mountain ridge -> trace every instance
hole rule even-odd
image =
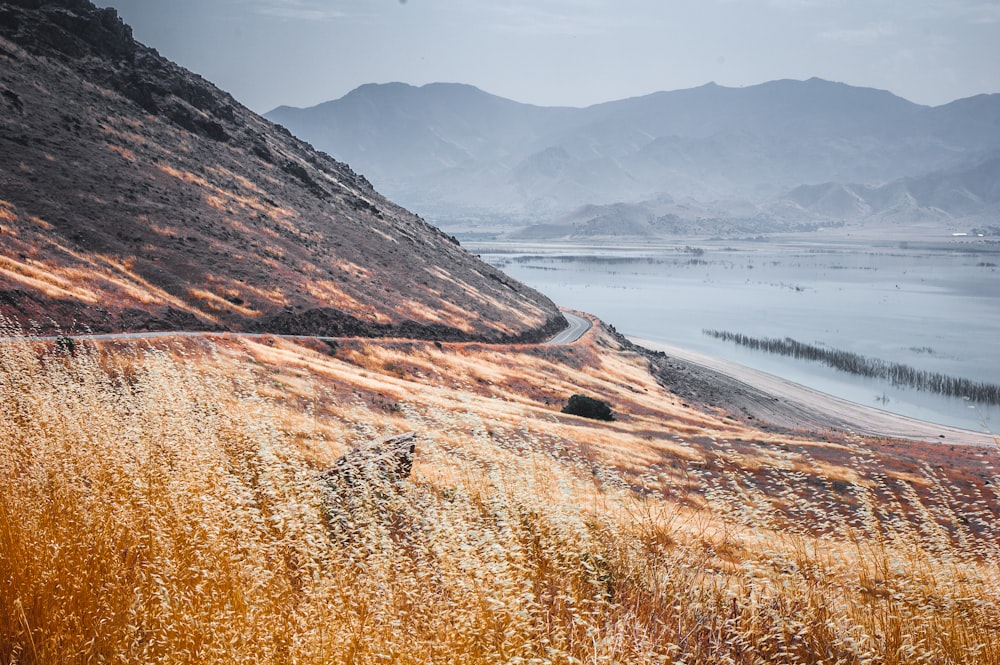
[[[886,91],[811,78],[805,81],[785,79],[737,89],[712,84],[676,91],[666,91],[579,108],[522,105],[462,84],[430,84],[423,86],[368,84],[342,97],[308,109],[279,108],[265,115],[330,152],[345,158],[399,200],[453,229],[491,219],[510,224],[548,222],[586,204],[635,203],[664,196],[705,202],[747,198],[759,203],[781,197],[797,186],[836,182],[882,183],[958,167],[1000,148],[1000,94],[982,95],[934,107],[916,104]],[[384,105],[379,113],[362,117],[344,110],[360,96],[378,93]],[[448,86],[457,86],[476,103],[449,102],[442,113],[434,111]],[[382,115],[388,107],[399,115]]]
[[[972,221],[985,222],[995,221],[1000,209],[1000,153],[978,164],[932,173],[917,177],[908,177],[880,185],[829,183],[811,186],[799,186],[785,197],[813,213],[851,217],[880,215],[889,218],[916,214],[916,208],[941,217],[968,216]],[[854,204],[847,209],[830,210],[825,207],[836,202],[837,198],[842,202],[851,198]]]

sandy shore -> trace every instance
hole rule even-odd
[[[835,430],[896,439],[968,445],[1000,445],[1000,439],[991,435],[922,421],[845,400],[772,375],[731,362],[672,345],[634,337],[627,337],[632,343],[668,355],[665,367],[666,380],[678,387],[678,394],[706,405],[722,409],[740,418],[789,429],[817,431]]]

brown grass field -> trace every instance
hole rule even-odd
[[[24,340],[0,345],[0,663],[1000,663],[1000,549],[998,449],[917,444],[850,437],[768,433],[686,406],[651,378],[643,359],[622,349],[598,327],[573,347],[506,347],[349,339],[336,346],[263,337],[76,344],[74,352]],[[409,430],[419,436],[411,479],[338,490],[320,483],[318,475],[350,447]],[[559,409],[574,392],[610,401],[617,419],[606,424],[562,414]]]

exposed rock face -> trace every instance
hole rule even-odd
[[[359,484],[378,485],[389,483],[397,483],[408,478],[412,469],[415,448],[416,434],[411,432],[405,434],[386,438],[369,445],[352,450],[336,460],[330,469],[323,473],[319,479],[329,486],[345,485],[356,488]]]
[[[0,7],[0,22],[7,30],[15,31],[30,50],[40,54],[56,52],[75,58],[92,55],[120,58],[133,56],[138,47],[132,36],[131,28],[123,24],[114,8],[96,9],[88,0],[67,0],[60,2],[41,0],[7,0],[4,7]],[[36,11],[35,15],[14,11],[13,7]],[[37,20],[40,14],[43,20]]]
[[[356,551],[366,549],[358,546],[359,542],[379,540],[382,534],[390,532],[397,538],[419,537],[419,530],[411,530],[408,526],[420,521],[419,511],[406,497],[402,484],[410,475],[414,459],[416,434],[410,433],[391,437],[356,448],[337,459],[331,467],[318,478],[324,492],[324,510],[332,539]]]
[[[242,106],[231,96],[137,42],[113,9],[99,9],[86,0],[18,0],[0,5],[0,314],[45,331],[89,328],[96,332],[177,329],[220,329],[300,334],[345,334],[501,341],[535,341],[566,324],[551,301],[475,258],[439,230],[379,195],[364,177]]]

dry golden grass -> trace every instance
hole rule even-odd
[[[1000,550],[994,450],[951,452],[952,468],[926,462],[923,449],[846,439],[829,443],[757,432],[679,406],[649,378],[638,359],[616,350],[598,333],[570,350],[347,340],[337,349],[266,338],[173,341],[151,345],[77,345],[75,355],[22,342],[0,345],[0,663],[164,662],[219,663],[1000,663]],[[406,483],[347,488],[321,484],[317,474],[350,446],[412,429],[419,437],[413,476]],[[614,404],[619,420],[601,424],[558,413],[569,389],[597,393]]]

